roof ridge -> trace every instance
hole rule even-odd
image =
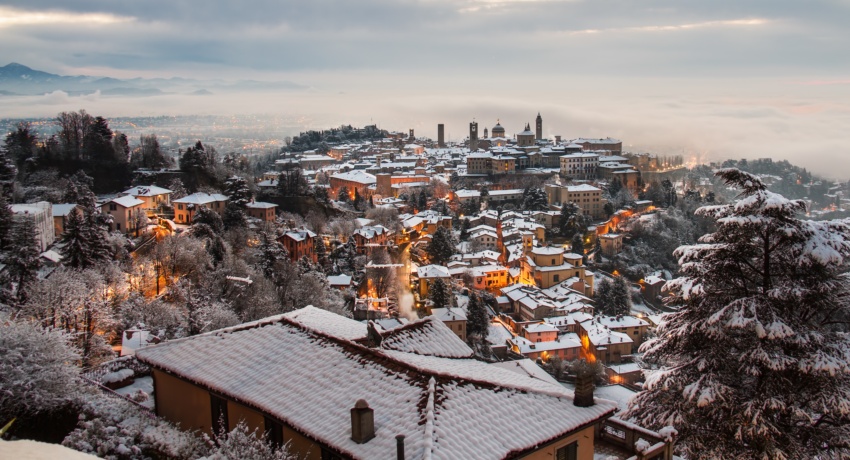
[[[428,400],[425,409],[425,416],[424,447],[423,460],[431,460],[434,441],[435,395],[436,380],[433,376],[429,379],[428,386]]]

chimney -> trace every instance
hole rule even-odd
[[[405,449],[404,445],[405,435],[398,435],[396,436],[397,446],[397,460],[404,460],[405,458]]]
[[[594,405],[594,399],[593,395],[594,391],[594,382],[593,384],[594,377],[592,372],[580,372],[577,373],[574,394],[574,405],[578,407],[589,407]]]
[[[375,437],[374,420],[374,411],[369,407],[367,402],[363,399],[358,399],[351,411],[351,416],[352,440],[359,444],[363,444]]]

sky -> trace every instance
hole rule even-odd
[[[13,100],[0,109],[0,116],[44,116],[81,108],[105,116],[188,114],[279,113],[302,116],[307,128],[375,122],[387,130],[415,129],[417,134],[436,137],[436,123],[445,123],[449,138],[461,141],[473,119],[490,129],[499,119],[509,134],[519,132],[541,112],[546,136],[621,138],[628,149],[680,155],[705,161],[734,157],[787,159],[833,179],[850,179],[848,137],[850,118],[850,1],[747,0],[486,0],[234,1],[148,0],[140,2],[43,0],[5,0],[0,7],[0,66],[13,61],[44,71],[68,75],[99,75],[119,78],[162,77],[286,80],[306,86],[303,91],[262,94],[220,94],[201,98],[171,95],[146,98],[53,95]]]

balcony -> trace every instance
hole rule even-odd
[[[628,422],[615,417],[610,417],[596,427],[594,453],[603,458],[616,458],[620,460],[673,460],[673,447],[675,439],[675,430],[670,429],[664,430],[664,434],[643,428],[633,423]]]

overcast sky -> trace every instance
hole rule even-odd
[[[386,129],[416,128],[419,134],[435,136],[437,122],[446,123],[450,136],[460,141],[473,117],[489,128],[500,118],[509,133],[518,132],[541,111],[547,135],[617,137],[635,148],[699,155],[705,159],[733,156],[786,158],[836,178],[850,179],[850,27],[850,0],[816,1],[668,0],[515,0],[405,0],[214,1],[150,0],[133,2],[45,0],[6,0],[0,8],[0,59],[55,73],[135,77],[173,77],[288,80],[311,87],[302,93],[236,97],[159,97],[146,100],[98,97],[38,99],[0,109],[0,116],[48,115],[80,107],[105,116],[170,113],[294,113],[320,124],[379,122]]]

